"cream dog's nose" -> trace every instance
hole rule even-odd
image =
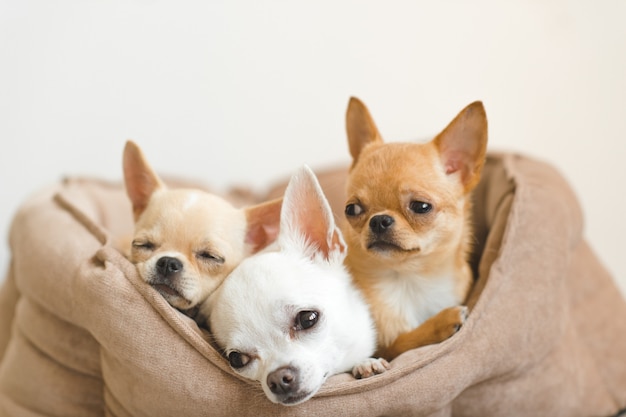
[[[157,261],[156,265],[158,273],[163,276],[166,277],[173,275],[179,272],[183,269],[183,264],[179,259],[172,257],[168,257],[164,256]]]

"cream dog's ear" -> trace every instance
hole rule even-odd
[[[127,195],[131,201],[135,222],[139,217],[147,206],[151,196],[156,190],[165,188],[164,184],[148,164],[139,146],[129,139],[125,146],[123,156],[123,169]]]
[[[280,218],[283,199],[278,198],[257,205],[246,207],[245,211],[247,223],[246,242],[252,246],[252,253],[256,253],[269,245],[275,241],[279,233]]]

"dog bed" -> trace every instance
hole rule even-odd
[[[474,197],[475,249],[472,261],[478,279],[468,302],[472,312],[463,328],[447,341],[408,352],[395,359],[387,373],[359,381],[347,373],[331,377],[314,398],[298,406],[286,407],[270,403],[256,384],[238,377],[193,321],[170,307],[158,293],[140,280],[134,268],[114,246],[115,239],[132,231],[131,210],[122,185],[90,179],[69,179],[40,192],[21,205],[10,230],[11,263],[0,293],[0,414],[4,416],[263,416],[584,416],[611,416],[626,408],[626,302],[582,236],[583,215],[571,189],[553,167],[530,158],[512,154],[490,154]],[[341,217],[345,169],[317,171],[335,211]],[[269,194],[280,194],[284,185],[279,183]],[[247,200],[263,200],[264,195]]]

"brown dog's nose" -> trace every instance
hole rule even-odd
[[[289,366],[279,368],[271,373],[267,376],[267,384],[271,392],[280,397],[291,393],[298,390],[299,386],[298,377],[298,370]]]
[[[393,225],[394,221],[393,217],[386,215],[377,215],[370,218],[369,226],[372,231],[377,234],[381,234],[385,232],[389,228]]]
[[[156,266],[157,272],[161,275],[165,277],[175,274],[179,272],[183,269],[183,264],[179,259],[172,257],[168,257],[164,256],[157,261]]]

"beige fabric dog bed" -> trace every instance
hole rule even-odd
[[[195,323],[169,306],[157,293],[139,279],[133,266],[112,246],[113,239],[131,231],[131,209],[121,185],[85,179],[68,180],[38,194],[24,203],[14,218],[10,235],[12,261],[0,295],[0,414],[8,416],[256,416],[260,415],[327,416],[611,416],[626,408],[626,303],[582,237],[582,213],[570,188],[552,167],[525,157],[490,154],[482,181],[475,194],[476,252],[473,263],[479,278],[468,304],[473,308],[465,326],[447,342],[410,351],[394,360],[390,372],[369,379],[355,380],[348,373],[331,377],[314,399],[293,408],[270,404],[258,386],[235,375]],[[341,214],[345,169],[318,173],[334,208]],[[280,193],[280,185],[272,193]]]

